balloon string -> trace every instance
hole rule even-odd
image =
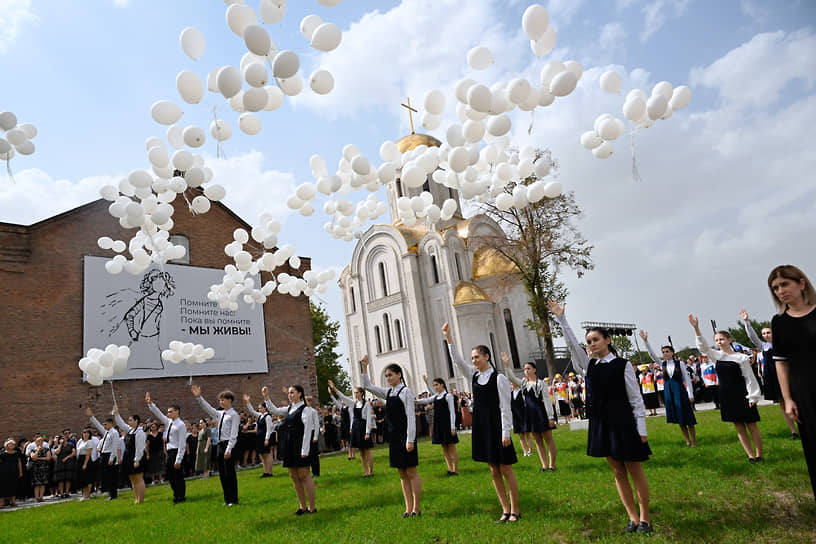
[[[6,168],[8,177],[11,181],[12,183],[16,183],[12,172],[10,166],[10,157],[8,157],[9,150],[7,153],[6,163]]]
[[[535,112],[534,108],[531,112],[531,119],[530,124],[528,128],[528,135],[531,135],[533,129],[535,118]]]
[[[216,132],[220,135],[221,129],[218,123],[217,113],[216,112],[217,106],[214,105],[212,109]],[[216,138],[216,154],[217,158],[222,158],[223,152],[220,138]],[[225,156],[223,158],[227,159]]]
[[[630,141],[632,160],[632,173],[633,181],[637,182],[641,182],[642,178],[639,172],[637,161],[636,149],[635,140],[635,136],[637,128],[633,126],[630,132]]]
[[[114,407],[116,404],[115,392],[114,389],[113,380],[112,377],[109,381],[110,383],[112,396]]]

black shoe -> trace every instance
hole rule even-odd
[[[274,476],[270,473],[264,473],[259,477],[262,478],[266,478]]]
[[[551,471],[555,471],[556,469],[556,467],[551,467],[547,470]]]
[[[639,533],[648,534],[652,534],[654,531],[651,525],[651,524],[648,523],[644,521],[640,521],[640,522],[637,526],[636,532]]]
[[[511,513],[508,518],[508,522],[513,523],[518,521],[521,519],[521,515],[517,513]]]
[[[790,439],[793,440],[800,440],[800,436],[798,433],[794,432],[795,433],[791,433]]]
[[[496,521],[497,524],[506,523],[509,519],[511,514],[509,513],[503,513],[500,518]]]
[[[543,473],[548,471],[548,468],[544,467],[542,467],[539,471],[539,473]]]
[[[308,511],[301,508],[298,509],[298,510],[293,513],[297,516],[300,516],[306,513]]]
[[[757,459],[753,457],[749,457],[748,460],[749,463],[753,463],[752,464],[757,462]]]
[[[638,529],[639,525],[637,522],[630,520],[627,524],[623,530],[624,533],[635,533]]]
[[[306,514],[315,514],[317,513],[317,509],[315,507],[314,509],[308,510],[307,509]]]
[[[186,498],[175,498],[174,497],[173,502],[174,505],[180,503],[186,502]]]
[[[402,516],[405,519],[409,518],[412,515],[408,512],[404,512]]]
[[[411,512],[410,516],[413,517],[421,517],[421,511],[419,512]]]

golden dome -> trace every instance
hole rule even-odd
[[[473,303],[486,302],[491,302],[488,298],[483,290],[478,286],[470,282],[460,281],[455,288],[454,301],[454,306],[456,306]]]
[[[441,147],[441,142],[435,138],[429,135],[412,133],[400,139],[396,143],[398,150],[402,153],[412,150],[421,145],[425,145],[429,147]]]
[[[512,262],[499,252],[492,248],[488,247],[480,247],[474,252],[472,270],[472,278],[475,280],[495,276],[504,276],[517,273],[518,269]]]

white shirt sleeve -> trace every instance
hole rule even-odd
[[[363,388],[382,399],[386,399],[387,395],[388,389],[377,386],[372,384],[369,378],[368,374],[361,374],[362,384]]]
[[[662,359],[656,352],[647,339],[647,340],[644,340],[645,346],[647,350],[647,351],[653,360],[653,362],[659,363]]]
[[[401,391],[399,395],[404,405],[407,421],[407,433],[406,442],[416,442],[416,427],[415,400],[414,393],[406,386]]]
[[[724,353],[719,350],[712,349],[707,343],[705,339],[701,336],[696,336],[696,346],[700,353],[706,355],[712,363],[723,359]]]
[[[269,399],[264,401],[264,403],[267,408],[268,412],[279,416],[285,417],[289,414],[288,407],[278,407]]]
[[[254,417],[256,418],[256,419],[261,417],[261,413],[257,411],[249,400],[246,404],[247,411]]]
[[[374,420],[375,420],[372,406],[370,402],[366,402],[362,410],[362,415],[366,422],[366,426],[365,433],[369,435],[374,425]]]
[[[228,443],[226,449],[226,453],[231,453],[237,442],[240,428],[240,416],[232,408],[231,413],[227,413],[224,418],[229,417],[231,421],[231,425],[229,430]],[[218,411],[213,410],[217,415]],[[220,436],[219,440],[223,440]]]
[[[302,443],[301,456],[306,457],[309,455],[311,447],[311,442],[313,430],[313,417],[308,406],[305,406],[301,415],[301,420],[304,426],[304,430]]]
[[[743,319],[743,325],[746,332],[750,340],[754,346],[764,351],[771,348],[771,344],[766,342],[762,341],[749,321]]]
[[[433,403],[435,400],[435,396],[432,397],[420,398],[415,399],[415,404],[418,405],[424,405]]]
[[[175,434],[177,438],[178,448],[175,463],[177,464],[181,464],[186,450],[186,424],[179,418],[173,421]]]
[[[142,458],[144,454],[146,443],[146,436],[143,430],[137,429],[135,433],[135,455],[134,460],[137,461]]]
[[[353,407],[354,406],[356,401],[352,398],[342,393],[341,391],[337,390],[337,394],[340,399],[349,407]],[[342,406],[338,401],[338,408],[339,408],[343,407]]]
[[[340,410],[344,409],[343,408],[341,401],[336,398],[333,394],[330,394],[330,397],[334,405]]]
[[[523,388],[524,380],[521,380],[516,377],[514,372],[509,368],[504,367],[504,373],[510,382],[515,385],[519,388]]]
[[[148,404],[148,407],[151,412],[158,419],[164,424],[166,428],[169,428],[171,421],[165,414],[164,415],[153,402]]]
[[[261,418],[266,418],[265,433],[265,441],[269,440],[273,432],[275,427],[271,417],[267,412],[266,414],[262,414]]]
[[[631,363],[627,360],[624,372],[624,377],[627,396],[629,403],[632,408],[635,419],[638,432],[640,436],[647,436],[646,424],[645,422],[646,412],[638,381]]]
[[[566,313],[565,313],[560,317],[554,315],[554,317],[561,327],[574,363],[585,373],[589,363],[589,358],[585,350],[578,341],[567,320]]]
[[[457,364],[462,372],[468,379],[472,379],[472,377],[477,371],[475,366],[467,362],[459,352],[455,344],[448,344],[449,352],[454,363]]]
[[[512,414],[510,401],[511,399],[511,392],[510,383],[506,376],[498,372],[497,379],[497,387],[499,398],[499,405],[501,420],[502,434],[502,438],[509,438],[512,426]]]
[[[686,390],[690,401],[694,401],[693,383],[687,369],[686,364],[681,361],[679,364],[682,372],[683,377]]]
[[[739,365],[745,382],[747,393],[746,397],[749,402],[755,404],[760,400],[762,396],[760,387],[756,377],[754,374],[750,364],[750,357],[740,353]]]
[[[104,435],[106,432],[106,430],[95,417],[96,416],[90,416],[90,421],[93,426],[101,433]]]
[[[202,394],[197,397],[197,402],[203,410],[213,418],[220,419],[221,415],[221,411],[214,409],[204,398]]]
[[[445,399],[447,403],[449,411],[450,423],[450,428],[453,432],[456,428],[456,419],[455,404],[453,395],[449,393],[445,393]]]

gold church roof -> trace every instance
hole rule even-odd
[[[408,252],[416,254],[418,251],[418,245],[424,236],[429,232],[428,229],[422,226],[408,227],[400,224],[395,226],[395,227],[404,239],[408,248]]]
[[[462,281],[460,281],[455,288],[454,301],[453,305],[456,306],[473,303],[486,302],[491,302],[485,293],[480,287],[473,283]]]
[[[398,150],[402,153],[412,150],[421,145],[425,145],[429,147],[440,147],[442,142],[430,135],[412,133],[400,139],[396,143]]]
[[[474,252],[472,270],[472,278],[476,280],[493,276],[505,276],[518,272],[516,265],[495,249],[488,247],[480,247]]]

